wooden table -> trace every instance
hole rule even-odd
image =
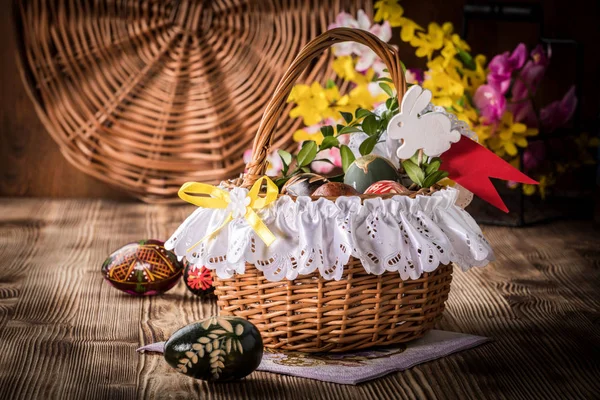
[[[139,355],[134,351],[139,345],[164,340],[179,327],[217,312],[214,302],[202,302],[186,291],[182,282],[166,296],[139,298],[124,295],[105,284],[100,274],[100,265],[110,252],[128,242],[144,238],[166,238],[193,209],[187,206],[172,207],[102,201],[64,200],[0,199],[0,399],[130,399],[135,398],[288,399],[501,398],[600,398],[600,240],[589,222],[563,222],[528,228],[484,228],[485,233],[495,249],[497,261],[487,268],[455,273],[450,298],[439,328],[493,337],[494,342],[358,386],[344,386],[256,371],[240,383],[210,384],[178,374],[158,355]]]

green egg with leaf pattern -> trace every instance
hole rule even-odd
[[[212,381],[227,381],[241,379],[253,372],[261,363],[263,352],[263,341],[257,328],[251,323],[241,318],[224,316],[209,318],[187,326],[175,332],[165,344],[164,357],[168,364],[179,372],[197,379]]]
[[[398,170],[390,161],[382,157],[371,154],[368,154],[355,160],[348,168],[344,177],[344,183],[350,185],[360,193],[364,193],[373,183],[384,180],[398,181]]]

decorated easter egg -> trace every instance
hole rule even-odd
[[[376,182],[384,180],[390,180],[394,181],[398,179],[398,172],[395,166],[388,160],[382,157],[370,154],[355,160],[349,167],[345,174],[344,181],[347,184],[353,187],[360,193],[364,193],[367,188]]]
[[[189,291],[196,295],[201,297],[212,294],[215,289],[213,285],[213,281],[210,270],[203,266],[196,268],[188,263],[185,267],[183,276],[184,282]]]
[[[398,194],[409,191],[406,187],[395,181],[387,180],[382,180],[384,181],[379,181],[373,184],[366,189],[365,194]]]
[[[281,193],[293,196],[309,196],[319,187],[329,181],[325,178],[317,174],[311,173],[301,173],[290,178],[282,188]]]
[[[312,194],[312,196],[323,196],[327,197],[348,196],[357,195],[359,194],[353,187],[343,183],[339,182],[328,182],[315,190]]]
[[[212,317],[185,327],[175,332],[166,343],[164,349],[164,358],[173,368],[182,373],[195,378],[210,381],[226,381],[244,378],[256,369],[260,364],[263,353],[263,342],[259,332],[253,324],[241,318],[235,317],[223,316],[221,317]]]
[[[114,252],[105,260],[102,266],[102,273],[106,281],[117,289],[132,295],[152,295],[164,293],[176,285],[183,272],[183,264],[179,262],[174,254],[164,248],[164,242],[157,240],[140,240],[142,241],[127,244]]]

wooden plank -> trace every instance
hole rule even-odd
[[[589,222],[564,222],[522,229],[489,227],[484,230],[496,251],[497,261],[487,268],[455,273],[447,309],[439,328],[488,336],[495,342],[356,386],[346,386],[261,372],[256,372],[243,381],[225,384],[210,384],[178,374],[157,355],[139,355],[134,351],[139,345],[166,339],[177,328],[217,312],[214,301],[203,302],[186,291],[183,282],[164,296],[137,298],[122,294],[105,284],[99,273],[101,263],[111,251],[128,242],[144,238],[166,238],[193,209],[187,206],[173,207],[86,200],[0,199],[0,342],[0,398],[21,399],[51,398],[128,399],[190,398],[233,399],[239,398],[290,399],[320,398],[325,399],[512,398],[597,398],[600,393],[600,329],[598,322],[600,275],[600,240]]]

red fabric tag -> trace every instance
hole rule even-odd
[[[455,181],[482,199],[505,212],[509,211],[496,190],[489,178],[493,178],[530,184],[538,184],[538,182],[530,178],[489,150],[467,137],[462,135],[461,139],[440,156],[442,163],[440,169],[447,171],[450,179]]]

